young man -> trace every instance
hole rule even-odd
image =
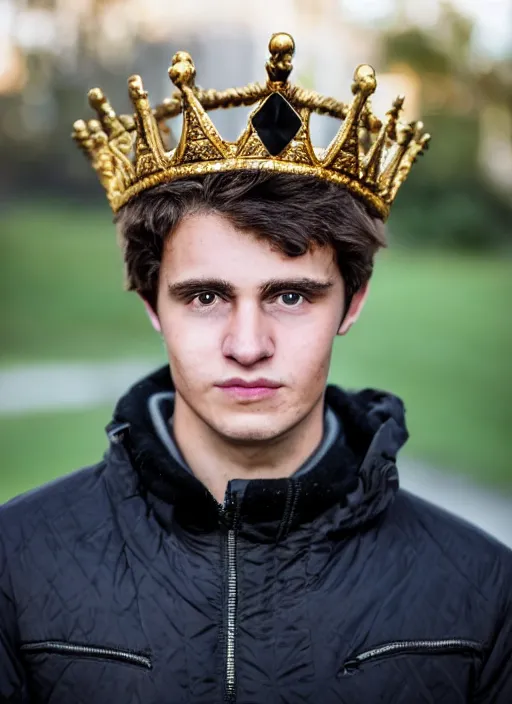
[[[504,546],[459,520],[399,489],[395,456],[407,438],[402,401],[391,394],[369,389],[355,393],[326,385],[334,336],[347,334],[365,305],[375,252],[385,244],[382,219],[426,138],[398,121],[399,100],[380,124],[366,102],[376,83],[369,66],[357,69],[350,107],[288,85],[293,42],[287,34],[272,37],[268,84],[219,94],[194,88],[191,57],[178,53],[169,73],[182,92],[152,111],[137,76],[129,81],[137,116],[118,118],[99,90],[90,95],[101,121],[75,124],[75,133],[98,171],[117,216],[130,288],[138,292],[167,348],[169,365],[136,384],[119,402],[108,430],[110,445],[103,461],[8,503],[0,513],[0,702],[39,704],[173,704],[226,702],[244,704],[387,702],[391,704],[512,702],[512,557]],[[223,143],[203,108],[259,102],[246,131],[236,144]],[[312,150],[306,120],[312,108],[344,118],[340,133],[324,153]],[[166,151],[158,128],[162,119],[182,110],[184,129],[176,150]]]

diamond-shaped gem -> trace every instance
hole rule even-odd
[[[296,135],[302,125],[300,117],[286,99],[279,93],[275,92],[269,95],[257,112],[252,116],[252,124],[259,137],[267,150],[272,156],[276,156],[284,150]]]

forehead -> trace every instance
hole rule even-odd
[[[332,247],[317,247],[298,257],[290,257],[280,251],[267,240],[245,231],[240,231],[224,217],[216,214],[194,214],[183,219],[167,242],[162,259],[162,270],[168,280],[177,280],[193,277],[213,277],[228,280],[235,284],[246,284],[272,278],[305,276],[324,277],[335,277],[338,271]]]

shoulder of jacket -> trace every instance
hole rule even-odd
[[[475,525],[431,503],[404,490],[399,490],[394,505],[394,519],[408,538],[411,544],[428,564],[428,568],[442,569],[460,575],[477,588],[488,599],[496,599],[496,592],[512,582],[512,550],[498,540]]]
[[[73,524],[77,532],[86,526],[87,518],[91,518],[94,512],[91,510],[95,504],[99,511],[100,498],[105,492],[103,485],[103,473],[107,465],[103,461],[94,465],[80,469],[20,495],[0,506],[0,534],[6,553],[10,548],[16,551],[23,544],[27,544],[31,536],[42,531],[48,530],[57,525],[62,528],[64,524]],[[85,510],[87,505],[89,510]]]

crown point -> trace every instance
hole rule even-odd
[[[103,92],[100,88],[94,88],[88,91],[88,96],[89,102],[92,107],[99,106],[107,100]]]
[[[354,93],[362,92],[367,95],[369,95],[375,91],[377,85],[375,71],[371,65],[363,64],[357,67],[354,74],[354,82],[352,86],[352,92]]]
[[[120,114],[119,119],[123,127],[128,131],[133,131],[135,128],[135,123],[133,115],[121,115]]]
[[[292,36],[286,33],[277,33],[272,35],[269,44],[269,50],[271,54],[271,59],[267,62],[266,67],[269,79],[272,82],[282,83],[286,82],[293,68],[292,59],[295,49],[295,44]]]
[[[173,55],[172,64],[168,72],[173,84],[179,88],[184,86],[193,87],[196,71],[192,58],[187,52],[181,51]]]
[[[367,64],[361,64],[356,67],[354,75],[354,80],[360,80],[364,78],[369,77],[375,78],[375,70],[371,65]]]
[[[271,54],[289,54],[293,55],[295,51],[295,44],[293,38],[290,34],[286,33],[274,33],[269,42],[269,50]]]
[[[414,122],[409,124],[402,124],[397,132],[397,142],[399,146],[408,146],[413,138],[415,130],[415,126]]]
[[[95,109],[104,126],[108,132],[107,122],[111,127],[112,121],[117,119],[116,114],[112,107],[109,103],[106,96],[100,88],[93,88],[88,92],[89,103],[92,108]]]
[[[402,109],[405,101],[405,96],[403,95],[398,95],[393,102],[392,107],[392,112],[397,116],[398,116]]]
[[[191,56],[188,52],[184,51],[179,51],[174,54],[174,55],[172,59],[172,65],[182,62],[193,64],[193,61]]]
[[[73,128],[74,132],[78,133],[85,132],[87,129],[87,123],[82,119],[78,119],[80,120],[76,120],[73,124]]]
[[[423,122],[421,121],[417,121],[415,124],[415,136],[420,137],[422,132],[423,132],[424,126]]]
[[[128,80],[128,86],[130,97],[135,100],[146,97],[146,94],[144,90],[142,79],[140,75],[132,75]]]
[[[431,139],[431,135],[428,133],[424,133],[426,134],[423,134],[419,141],[419,142],[423,152],[424,151],[428,149],[430,144]]]

